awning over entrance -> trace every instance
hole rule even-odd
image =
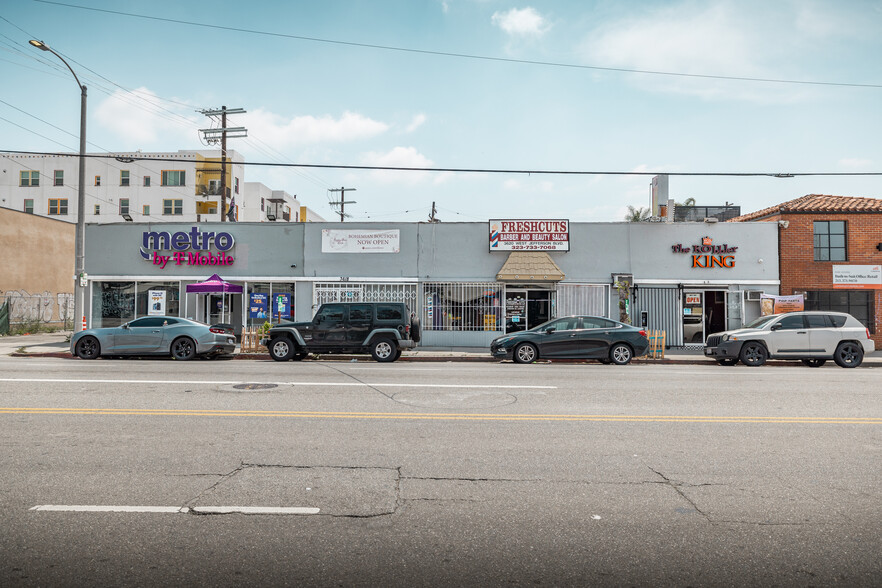
[[[561,269],[557,266],[547,253],[541,252],[525,252],[517,251],[511,253],[497,275],[497,281],[537,282],[558,281],[562,280],[565,276]]]

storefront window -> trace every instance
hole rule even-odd
[[[251,283],[248,288],[248,299],[246,303],[246,326],[251,327],[259,327],[268,321],[273,322],[279,322],[279,320],[294,320],[294,293],[295,285],[291,283]]]
[[[461,331],[502,331],[503,308],[501,304],[503,285],[496,283],[450,283],[426,282],[422,289],[423,315],[422,322],[424,330]]]
[[[860,290],[835,290],[831,291],[805,291],[805,310],[811,310],[844,312],[852,315],[869,329],[870,333],[875,333],[875,326],[873,318],[875,315],[872,291]]]
[[[135,308],[135,282],[95,282],[93,285],[92,314],[91,326],[94,328],[115,327],[133,319]]]
[[[138,282],[137,287],[136,311],[138,317],[153,315],[180,316],[180,286],[178,282]]]

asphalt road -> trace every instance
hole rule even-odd
[[[317,362],[21,359],[0,356],[0,586],[165,585],[416,586],[475,585],[879,586],[882,570],[882,413],[878,369],[664,365],[542,364]]]

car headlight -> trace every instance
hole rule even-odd
[[[508,342],[514,338],[513,336],[505,336],[495,339],[492,343],[498,345]]]

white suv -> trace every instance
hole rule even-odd
[[[829,359],[833,359],[841,367],[852,368],[860,365],[865,354],[875,351],[875,345],[867,328],[851,315],[845,313],[822,311],[805,311],[763,316],[740,329],[711,334],[706,340],[704,353],[722,365],[735,365],[739,360],[747,366],[761,366],[768,359],[798,359],[810,367],[820,367]]]

